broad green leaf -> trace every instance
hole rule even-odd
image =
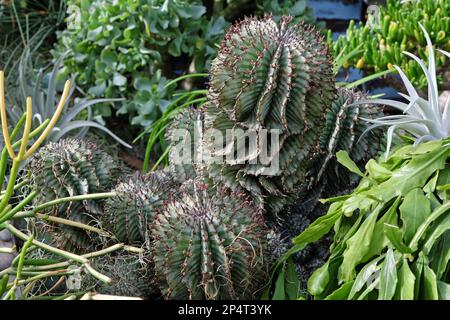
[[[404,254],[412,253],[412,249],[405,245],[402,238],[403,238],[403,234],[400,228],[397,226],[385,223],[385,226],[384,231],[387,237],[393,246],[400,252]]]
[[[438,171],[428,182],[423,188],[423,191],[426,193],[433,193],[435,190],[437,185],[439,174],[440,172]]]
[[[402,199],[403,198],[399,196],[394,202],[384,215],[376,222],[375,227],[373,232],[373,236],[370,248],[364,257],[364,261],[367,261],[378,255],[382,252],[389,242],[389,241],[384,231],[385,226],[384,224],[386,223],[394,225],[397,225],[398,221],[397,209]]]
[[[402,265],[398,273],[398,283],[395,295],[396,300],[414,300],[414,295],[415,277],[408,264],[408,261],[405,257],[402,262]]]
[[[448,245],[450,242],[450,231],[447,231],[439,240],[434,246],[429,254],[431,262],[430,264],[436,274],[438,279],[442,279],[441,278],[447,270],[448,264],[450,260],[450,246]]]
[[[401,218],[403,222],[404,239],[406,243],[409,243],[417,231],[419,227],[431,213],[431,204],[429,199],[424,195],[422,189],[417,188],[410,191],[405,197],[399,209],[400,211]]]
[[[344,284],[339,288],[325,298],[324,300],[345,300],[349,299],[349,295],[350,291],[354,284],[354,281],[352,281]]]
[[[344,166],[350,171],[362,177],[364,176],[364,175],[356,164],[352,161],[350,157],[346,151],[340,150],[342,151],[337,152],[336,155],[337,160],[340,164]]]
[[[126,77],[125,77],[119,73],[115,73],[113,77],[113,84],[117,86],[124,86],[127,82],[127,81]]]
[[[380,268],[377,263],[382,259],[383,259],[385,255],[383,254],[368,263],[361,269],[356,278],[349,294],[348,300],[349,299],[353,299],[353,298],[357,292],[358,293],[367,284],[369,280]]]
[[[392,248],[389,248],[386,255],[383,266],[382,265],[380,276],[380,286],[379,291],[378,300],[390,300],[394,296],[397,283],[398,279],[397,276],[397,272],[396,263],[394,255]]]
[[[369,160],[365,167],[368,173],[369,173],[369,177],[380,183],[388,179],[392,176],[392,171],[389,170],[379,164],[376,160],[372,159],[370,160]]]
[[[291,258],[287,260],[286,272],[285,287],[287,298],[290,300],[296,300],[300,295],[300,288],[301,288],[299,279],[296,271],[295,266]]]
[[[431,229],[428,233],[432,232],[431,233],[428,237],[423,247],[424,254],[428,254],[438,238],[442,236],[443,234],[449,230],[450,230],[450,215],[446,215],[448,216],[444,216],[437,220],[432,224]]]
[[[396,196],[402,195],[404,196],[414,189],[422,187],[428,180],[433,173],[444,168],[448,157],[450,153],[450,146],[438,148],[429,153],[417,156],[412,159],[406,164],[400,167],[398,170],[394,171],[392,177],[384,182],[374,187],[366,193],[373,195],[375,197],[384,201],[388,201]]]
[[[438,296],[440,300],[450,300],[450,285],[446,283],[441,281],[437,281]]]
[[[437,208],[429,215],[428,215],[424,222],[419,226],[414,236],[409,245],[410,249],[417,250],[418,244],[429,228],[429,227],[433,222],[437,220],[443,215],[449,212],[450,210],[450,201]]]
[[[354,235],[347,241],[345,250],[343,254],[343,261],[339,271],[339,283],[348,282],[354,279],[356,275],[355,272],[355,268],[362,260],[370,248],[374,227],[382,206],[380,205],[368,215]]]
[[[329,268],[329,261],[328,261],[323,265],[315,270],[308,280],[307,284],[308,290],[308,291],[311,295],[316,296],[321,295],[327,287],[330,279],[328,268]]]
[[[318,240],[330,231],[330,230],[338,219],[342,216],[341,203],[333,203],[330,207],[327,214],[319,218],[309,225],[306,230],[292,240],[293,242],[299,250],[303,249],[307,245]]]
[[[437,281],[436,276],[432,269],[427,265],[424,265],[423,274],[423,278],[424,282],[423,289],[424,299],[427,300],[437,300],[439,299],[437,286]]]
[[[412,265],[412,271],[414,274],[416,281],[415,280],[414,291],[414,296],[418,299],[422,298],[421,297],[421,286],[423,275],[424,266],[427,262],[425,257],[422,252],[420,252],[418,257],[414,263]]]
[[[278,277],[275,284],[275,290],[272,299],[275,300],[286,300],[285,291],[285,269],[283,268]]]

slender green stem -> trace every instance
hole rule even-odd
[[[8,210],[6,214],[2,215],[4,216],[0,218],[0,224],[4,222],[13,218],[15,214],[16,214],[26,205],[33,200],[37,193],[36,191],[33,191],[24,199],[17,205],[11,210]]]
[[[90,200],[108,198],[113,197],[117,194],[114,192],[109,192],[105,193],[99,193],[83,195],[79,195],[70,197],[66,197],[53,200],[37,206],[33,209],[33,212],[38,212],[51,206],[52,206],[67,202],[75,201]]]

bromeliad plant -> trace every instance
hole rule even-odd
[[[295,246],[280,260],[279,268],[287,258],[325,235],[334,227],[334,241],[330,248],[330,256],[327,262],[313,273],[308,282],[308,293],[319,299],[449,299],[450,282],[449,277],[450,191],[450,98],[444,106],[439,106],[434,49],[430,38],[422,26],[428,47],[429,56],[428,66],[416,56],[406,53],[416,61],[422,69],[428,81],[428,99],[421,98],[402,70],[397,67],[409,94],[403,96],[410,104],[387,100],[366,101],[366,103],[385,104],[401,110],[404,114],[372,120],[374,126],[389,126],[388,137],[389,142],[395,130],[399,130],[409,135],[408,142],[391,153],[389,146],[385,157],[379,160],[370,160],[367,164],[365,173],[361,172],[344,151],[339,153],[340,162],[350,170],[360,175],[363,179],[353,193],[323,201],[331,204],[327,214],[318,219],[293,241]],[[441,52],[449,57],[449,53]]]
[[[78,255],[55,247],[35,239],[33,234],[26,234],[14,226],[13,220],[18,220],[26,217],[46,220],[94,232],[103,232],[96,228],[79,222],[50,216],[40,212],[52,206],[73,201],[86,201],[105,198],[115,195],[112,193],[100,193],[59,198],[47,202],[30,205],[38,195],[39,190],[33,190],[16,200],[13,196],[29,183],[27,179],[20,181],[18,177],[21,166],[36,152],[51,132],[60,117],[69,93],[70,81],[66,82],[62,96],[57,108],[51,119],[47,119],[36,129],[32,130],[32,99],[28,97],[26,103],[26,113],[20,118],[10,135],[8,127],[4,90],[4,74],[0,70],[0,113],[4,146],[1,153],[0,164],[0,185],[6,185],[0,196],[0,231],[6,230],[19,239],[23,240],[24,244],[9,268],[0,271],[0,297],[5,300],[19,298],[25,299],[30,298],[33,286],[42,279],[58,276],[63,278],[77,272],[87,272],[97,279],[105,283],[110,283],[111,279],[95,270],[92,266],[89,258],[103,255],[121,249],[137,252],[141,250],[119,244],[83,255]],[[58,261],[50,260],[28,260],[29,253],[38,249],[41,249],[58,257]],[[15,248],[1,248],[3,252],[15,253]],[[14,142],[18,135],[23,126],[22,138]],[[28,146],[32,138],[36,138],[33,144]],[[74,264],[75,268],[69,269],[70,265]],[[76,298],[77,294],[68,295]],[[57,298],[65,298],[64,295]],[[19,287],[23,290],[18,291]]]

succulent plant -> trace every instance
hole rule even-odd
[[[152,249],[156,279],[165,298],[170,299],[246,299],[258,296],[258,290],[264,285],[265,263],[263,258],[266,242],[266,230],[261,212],[246,195],[232,191],[224,187],[219,187],[214,191],[201,182],[192,180],[186,182],[181,188],[180,194],[171,198],[157,216],[151,227],[151,234],[153,238]]]
[[[344,88],[338,88],[336,97],[327,111],[325,126],[320,138],[320,156],[317,164],[312,168],[314,180],[319,180],[324,179],[325,184],[331,184],[335,187],[349,182],[344,179],[353,178],[341,165],[337,164],[335,155],[338,151],[343,150],[347,151],[355,163],[362,167],[371,158],[378,154],[383,136],[382,132],[369,130],[369,126],[368,121],[383,115],[379,107],[371,105],[364,94],[357,91]],[[366,103],[361,105],[353,105],[360,101],[366,101]]]
[[[65,197],[110,191],[120,173],[119,169],[111,156],[101,150],[92,142],[69,138],[55,142],[50,142],[33,156],[30,166],[33,189],[39,191],[33,203],[39,204]],[[46,222],[41,230],[42,236],[57,246],[71,251],[82,252],[89,250],[95,244],[92,240],[93,235],[84,230],[65,225],[55,225]],[[45,213],[56,216],[87,224],[97,223],[102,211],[102,200],[86,200],[82,201],[67,202],[48,208]]]
[[[171,147],[169,154],[170,171],[173,173],[173,177],[177,182],[182,183],[197,176],[197,172],[199,167],[195,157],[199,147],[200,139],[196,140],[197,135],[201,134],[203,127],[202,123],[203,117],[203,111],[196,109],[190,108],[182,111],[176,116],[166,134],[166,139],[169,143]]]
[[[385,6],[377,6],[377,10],[372,10],[373,14],[368,11],[368,18],[366,23],[357,23],[351,21],[345,34],[333,42],[331,29],[329,32],[328,41],[335,55],[341,54],[345,56],[357,50],[345,63],[346,66],[351,66],[369,71],[369,73],[389,70],[393,70],[393,65],[400,66],[412,83],[420,90],[427,88],[427,78],[422,72],[420,65],[408,60],[402,53],[407,50],[415,53],[420,58],[426,61],[428,54],[425,48],[426,39],[417,27],[417,22],[421,22],[427,29],[434,44],[446,50],[450,50],[450,2],[446,0],[429,0],[411,1],[387,0]],[[446,68],[446,63],[444,57],[436,57],[436,68],[440,71]],[[445,78],[438,74],[439,85],[445,83]]]
[[[143,175],[137,173],[128,179],[128,181],[119,183],[114,189],[116,196],[110,198],[106,200],[105,209],[105,213],[102,219],[104,227],[115,235],[119,241],[130,244],[149,243],[148,226],[153,220],[157,210],[160,209],[170,192],[174,192],[175,184],[170,173],[162,171],[160,172],[153,172]]]
[[[336,90],[328,47],[318,32],[303,23],[292,25],[290,17],[282,17],[278,24],[269,15],[259,19],[248,18],[234,25],[224,38],[218,56],[212,63],[210,87],[204,118],[206,132],[211,129],[217,130],[225,136],[231,132],[235,139],[224,141],[208,138],[205,132],[205,144],[208,150],[220,151],[227,160],[220,162],[209,161],[208,174],[215,183],[223,183],[233,189],[244,189],[261,205],[275,214],[295,199],[295,193],[305,186],[310,186],[330,174],[335,179],[334,153],[340,149],[349,150],[360,158],[371,155],[379,148],[376,139],[367,144],[368,137],[356,143],[368,125],[359,119],[359,115],[370,118],[377,113],[374,109],[349,107],[350,103],[361,98],[361,94],[344,89]],[[266,129],[278,138],[278,143],[269,136],[263,139]],[[256,143],[246,142],[247,136],[256,136]],[[236,157],[241,148],[245,150],[245,157]],[[268,154],[265,160],[259,157]]]
[[[152,283],[152,278],[153,274],[152,270],[149,266],[149,258],[145,256],[142,257],[138,254],[121,251],[114,254],[101,256],[93,259],[92,264],[94,268],[112,279],[112,283],[105,284],[90,276],[83,278],[82,287],[89,290],[95,289],[96,292],[103,294],[134,297],[148,298],[158,293],[157,289]]]

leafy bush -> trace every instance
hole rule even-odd
[[[215,53],[214,44],[222,37],[226,24],[223,17],[208,20],[205,15],[206,9],[200,1],[189,1],[183,0],[165,1],[161,0],[141,1],[122,0],[118,1],[106,0],[69,0],[67,29],[58,35],[59,41],[54,53],[56,57],[69,49],[70,55],[65,63],[67,72],[79,74],[78,81],[81,86],[90,88],[88,94],[97,97],[125,97],[129,100],[124,102],[118,112],[132,114],[132,123],[147,126],[157,119],[170,102],[166,99],[170,93],[165,88],[166,77],[171,77],[177,72],[186,70],[190,61],[184,61],[180,57],[185,56],[192,58],[197,70],[204,70]],[[104,108],[102,114],[107,117],[110,113],[109,108]]]
[[[347,54],[358,48],[361,49],[358,54],[354,55],[347,61],[346,65],[377,72],[393,68],[393,64],[401,67],[413,84],[419,87],[419,89],[426,87],[427,80],[418,64],[405,58],[402,54],[403,51],[411,51],[426,61],[427,53],[425,49],[426,39],[416,28],[417,22],[422,23],[429,33],[433,43],[445,49],[450,50],[450,2],[446,0],[427,0],[403,2],[399,0],[388,0],[386,7],[380,7],[379,17],[369,16],[368,23],[356,25],[352,20],[345,35],[342,36],[333,44],[330,32],[329,41],[336,55],[342,51]],[[438,69],[443,67],[445,63],[443,57],[439,57],[436,65]]]

